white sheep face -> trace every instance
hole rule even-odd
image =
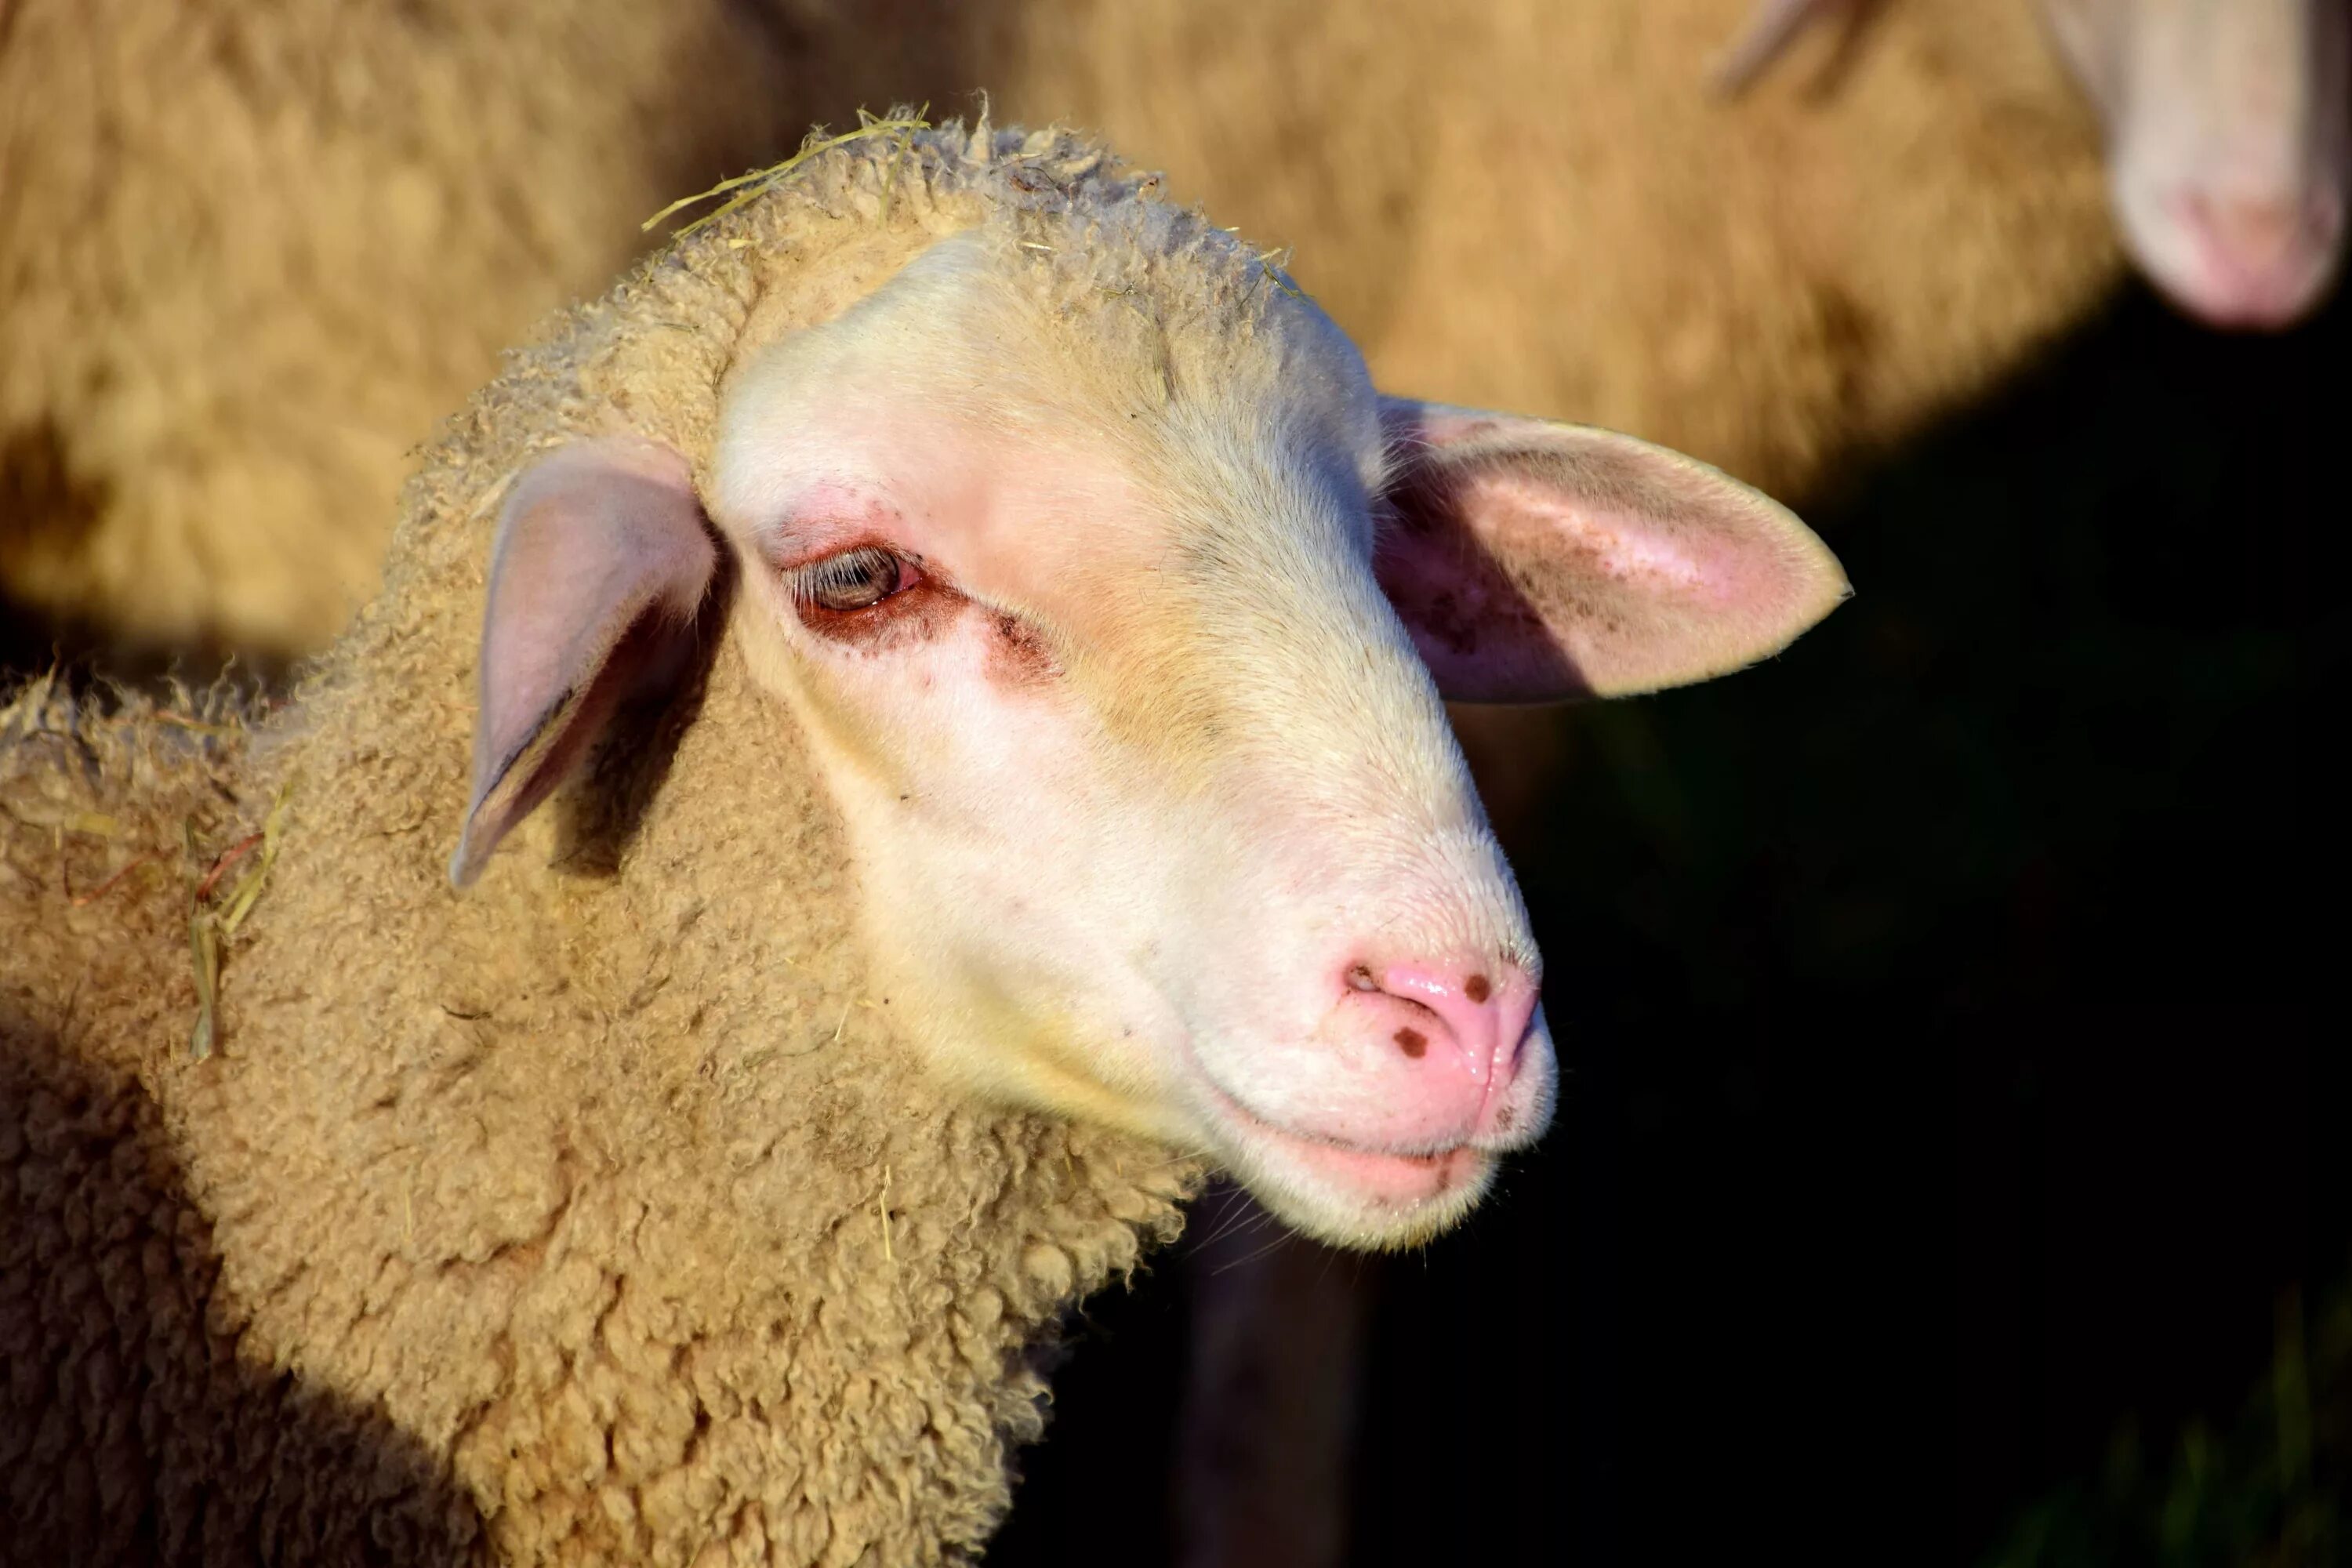
[[[1502,1153],[1533,1141],[1549,1120],[1556,1076],[1535,942],[1446,724],[1440,694],[1528,700],[1654,686],[1731,668],[1783,644],[1843,594],[1834,562],[1791,517],[1719,475],[1625,438],[1380,399],[1352,347],[1312,304],[1275,289],[1237,318],[1057,291],[1007,242],[973,234],[940,242],[857,308],[749,355],[728,384],[711,473],[698,498],[675,456],[628,443],[573,448],[524,478],[504,521],[484,652],[486,760],[461,880],[533,787],[502,783],[570,697],[612,680],[541,674],[541,696],[500,698],[499,674],[576,664],[544,606],[590,589],[600,662],[639,658],[647,613],[709,575],[706,515],[739,566],[732,626],[760,682],[797,721],[849,832],[874,973],[938,1070],[975,1095],[1103,1121],[1208,1152],[1297,1226],[1340,1243],[1394,1246],[1437,1231],[1476,1202]]]

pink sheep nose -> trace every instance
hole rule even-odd
[[[2193,242],[2195,307],[2221,324],[2272,327],[2286,325],[2311,305],[2330,273],[2343,223],[2342,201],[2333,191],[2269,196],[2212,195],[2190,191],[2176,198],[2175,213]]]
[[[1441,1136],[1474,1137],[1488,1131],[1493,1111],[1516,1077],[1538,998],[1537,985],[1517,967],[1493,963],[1435,964],[1412,963],[1389,964],[1375,973],[1370,964],[1357,963],[1347,973],[1349,988],[1362,995],[1355,1029],[1372,1052],[1388,1051],[1388,1068],[1380,1075],[1391,1084],[1391,1104],[1382,1119],[1394,1137]]]
[[[2204,199],[2191,195],[2189,205],[2210,245],[2237,267],[2247,271],[2269,270],[2288,258],[2290,248],[2305,226],[2298,204],[2284,199]]]

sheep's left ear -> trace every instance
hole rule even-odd
[[[1375,574],[1448,700],[1528,703],[1645,691],[1722,675],[1779,651],[1850,595],[1844,574],[1827,547],[1790,512],[1757,491],[1680,454],[1606,431],[1389,398],[1381,409],[1394,458],[1375,556]]]
[[[688,668],[695,615],[711,583],[719,560],[684,457],[668,447],[632,437],[581,441],[555,451],[519,477],[502,510],[492,560],[479,659],[479,694],[470,805],[448,874],[459,889],[471,884],[499,841],[582,763],[622,702],[677,678]]]

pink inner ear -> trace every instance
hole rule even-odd
[[[676,679],[691,647],[693,616],[716,571],[717,559],[684,458],[669,448],[631,437],[612,437],[566,447],[520,479],[502,510],[485,616],[472,800],[450,874],[460,888],[470,882],[500,839],[583,762],[614,711],[633,694]]]
[[[1411,476],[1391,494],[1397,523],[1377,552],[1376,574],[1447,699],[1466,701],[1559,700],[1623,689],[1626,668],[1645,662],[1635,644],[1679,641],[1662,620],[1734,613],[1740,589],[1738,562],[1703,535],[1658,527],[1566,491],[1556,482],[1503,467],[1432,465]]]
[[[1677,455],[1612,433],[1390,400],[1387,419],[1404,458],[1386,498],[1393,520],[1376,550],[1375,573],[1446,697],[1465,701],[1536,701],[1649,689],[1721,674],[1779,649],[1843,597],[1845,584],[1833,559],[1800,522],[1751,489]]]
[[[1458,505],[1486,521],[1502,558],[1550,550],[1580,553],[1586,563],[1579,574],[1590,580],[1646,584],[1647,592],[1679,595],[1693,601],[1727,603],[1732,596],[1731,562],[1720,559],[1724,552],[1707,550],[1706,539],[1639,533],[1612,519],[1599,503],[1578,503],[1554,489],[1507,472],[1473,473],[1463,479]]]
[[[1423,472],[1415,483],[1391,493],[1396,523],[1382,533],[1374,562],[1376,577],[1445,697],[1458,701],[1511,700],[1514,693],[1536,691],[1567,697],[1591,694],[1594,689],[1574,666],[1565,647],[1549,634],[1543,612],[1471,529],[1459,525],[1458,489],[1434,482],[1442,477]]]

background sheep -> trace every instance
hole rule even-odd
[[[1832,457],[1882,445],[1999,380],[2111,289],[2121,271],[2095,121],[2030,0],[1901,0],[1876,8],[1841,73],[1784,69],[1727,106],[1698,90],[1712,47],[1748,25],[1750,0],[1391,7],[1347,18],[1320,6],[1040,0],[999,100],[1021,116],[1097,125],[1250,230],[1296,247],[1298,278],[1362,343],[1382,378],[1639,431],[1779,491],[1809,491]],[[2247,7],[2122,3],[2063,6],[2084,44],[2150,60],[2128,105],[2110,88],[2120,179],[2138,192],[2168,175],[2187,184],[2241,152],[2314,208],[2283,317],[2305,308],[2334,268],[2345,176],[2341,7],[2270,0]],[[2219,57],[2268,68],[2267,117],[2178,61]],[[1771,6],[1798,19],[1837,5]],[[1410,236],[1402,260],[1381,237]]]
[[[1358,16],[1318,5],[996,4],[530,5],[501,9],[307,0],[267,9],[24,0],[0,48],[0,146],[13,173],[0,245],[0,583],[20,617],[18,658],[41,656],[61,616],[102,639],[277,657],[320,647],[373,580],[401,457],[533,316],[608,279],[636,245],[635,219],[720,172],[770,161],[804,123],[897,96],[946,102],[986,83],[1018,118],[1101,125],[1249,231],[1296,248],[1300,279],[1368,349],[1383,379],[1641,432],[1780,492],[1811,487],[1833,455],[1883,441],[1993,383],[2109,289],[2119,272],[2094,125],[2026,1],[1902,0],[1870,29],[1853,69],[1823,88],[1791,69],[1728,107],[1703,90],[1706,58],[1742,25],[1740,0],[1387,7]],[[2200,79],[2156,76],[2164,124],[2213,126],[2180,148],[2123,137],[2132,169],[2185,167],[2241,128],[2207,120]],[[2310,88],[2315,170],[2342,181],[2321,132],[2342,121],[2342,83],[2322,73]],[[2146,15],[2132,37],[2176,44],[2188,26],[2164,5],[2090,8]]]
[[[373,585],[406,457],[532,321],[568,300],[600,291],[645,244],[639,222],[671,198],[782,154],[811,120],[889,100],[947,35],[918,3],[888,14],[843,48],[834,6],[814,3],[645,5],[552,0],[486,8],[453,0],[292,0],[263,6],[125,0],[21,0],[0,37],[0,559],[11,614],[71,623],[109,643],[278,658],[323,647]],[[37,658],[47,637],[19,630]]]
[[[516,361],[453,427],[411,489],[384,590],[289,709],[257,729],[205,710],[94,719],[35,689],[8,710],[7,1134],[10,1260],[0,1324],[17,1370],[5,1469],[19,1548],[87,1559],[922,1562],[970,1554],[1004,1507],[1003,1446],[1038,1426],[1028,1343],[1060,1309],[1171,1230],[1200,1149],[1304,1228],[1365,1247],[1409,1242],[1454,1220],[1550,1114],[1550,1055],[1522,911],[1444,724],[1438,692],[1522,699],[1645,689],[1727,670],[1779,647],[1843,596],[1836,563],[1791,517],[1724,477],[1622,437],[1375,396],[1351,346],[1262,257],[1065,137],[890,124],[740,205]],[[444,887],[434,825],[463,818],[457,852]]]
[[[2043,0],[2050,34],[2103,119],[2114,208],[2133,258],[2149,279],[2193,315],[2223,326],[2274,328],[2292,324],[2311,310],[2340,266],[2347,181],[2352,171],[2345,77],[2352,60],[2345,8],[2327,0],[2255,0],[2215,5],[2198,0]],[[1853,28],[1870,18],[1858,0],[1759,0],[1748,32],[1724,63],[1724,79],[1734,87],[1751,79],[1810,24],[1833,18]]]

